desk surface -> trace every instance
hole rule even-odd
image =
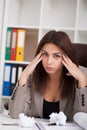
[[[48,120],[42,119],[36,119],[35,117],[36,122],[42,124],[43,126],[43,128],[39,128],[35,125],[34,127],[30,128],[24,128],[20,126],[19,125],[19,119],[12,119],[8,116],[7,116],[0,114],[0,130],[84,130],[76,124],[74,123],[69,123],[67,122],[65,126],[48,126],[49,122]]]

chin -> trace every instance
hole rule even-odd
[[[55,72],[53,71],[45,71],[49,74],[55,74]]]

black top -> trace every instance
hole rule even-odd
[[[59,113],[59,101],[55,102],[49,102],[45,100],[43,102],[43,118],[49,119],[49,115],[54,112]]]

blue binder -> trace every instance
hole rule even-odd
[[[4,69],[4,75],[3,86],[3,90],[2,95],[5,96],[10,96],[10,92],[11,82],[11,78],[12,68],[12,64],[7,64],[6,62]]]

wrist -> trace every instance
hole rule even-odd
[[[81,88],[87,87],[87,77],[84,78],[79,81],[78,82],[78,87]]]

